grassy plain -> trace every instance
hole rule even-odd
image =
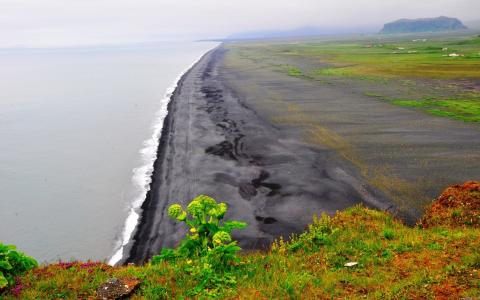
[[[396,105],[411,107],[438,116],[446,117],[467,122],[480,122],[480,37],[475,35],[455,36],[444,36],[438,35],[427,38],[401,37],[377,37],[343,41],[316,41],[256,43],[245,44],[239,47],[244,57],[264,62],[291,76],[324,82],[338,79],[348,81],[363,80],[368,82],[364,88],[364,93]],[[384,91],[380,93],[369,91],[368,84],[371,90],[382,85]],[[403,92],[393,94],[387,89],[398,90],[400,85]]]
[[[338,43],[300,44],[292,47],[279,46],[283,54],[305,56],[334,64],[332,68],[319,69],[320,73],[335,75],[365,76],[364,75],[392,77],[420,77],[446,79],[480,78],[480,37],[467,37],[461,40],[442,39],[434,40],[413,39],[409,41],[401,40],[394,42],[377,42],[365,41],[361,43]]]

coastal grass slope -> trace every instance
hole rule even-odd
[[[357,206],[338,212],[333,218],[326,215],[315,217],[304,233],[287,241],[277,240],[268,251],[243,253],[234,273],[238,283],[233,289],[227,285],[223,289],[207,290],[194,296],[192,292],[198,283],[196,278],[184,271],[190,261],[184,260],[139,266],[132,265],[113,267],[100,262],[62,262],[42,266],[16,279],[16,284],[1,296],[6,299],[84,299],[95,298],[98,287],[108,279],[114,277],[130,282],[140,282],[130,299],[159,299],[215,297],[233,299],[329,299],[334,298],[361,299],[422,299],[473,298],[480,297],[480,182],[469,182],[450,187],[432,204],[416,227],[407,227],[388,213]]]

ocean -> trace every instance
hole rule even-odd
[[[0,242],[14,245],[41,262],[76,259],[108,261],[113,264],[122,257],[122,245],[129,240],[138,220],[139,209],[145,197],[169,98],[180,76],[205,53],[218,44],[210,42],[156,43],[114,46],[46,49],[0,49]]]

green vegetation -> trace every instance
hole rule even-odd
[[[410,77],[417,78],[455,79],[480,78],[480,37],[463,36],[459,37],[436,37],[429,39],[416,39],[378,40],[335,41],[292,43],[286,44],[278,43],[264,44],[260,43],[246,44],[235,46],[242,57],[258,62],[271,62],[278,58],[289,62],[285,69],[291,69],[294,74],[339,76],[349,76],[356,75],[361,77],[368,75],[383,78]],[[304,68],[294,63],[296,58],[310,59],[313,67],[319,62],[330,64],[319,67],[311,74],[309,70],[301,70]],[[335,71],[336,67],[341,69]]]
[[[21,252],[17,251],[15,246],[11,245],[5,245],[0,242],[0,290],[15,283],[15,277],[22,274],[31,269],[37,266],[37,262],[32,258],[28,256]]]
[[[287,65],[283,65],[280,69],[288,75],[294,77],[299,77],[304,75],[301,69],[300,69],[296,67]]]
[[[250,60],[264,67],[276,69],[291,76],[324,84],[329,83],[333,84],[346,83],[352,91],[358,89],[359,93],[402,106],[415,107],[434,115],[469,122],[479,122],[480,88],[478,81],[480,77],[480,37],[468,35],[445,35],[426,38],[394,37],[348,40],[302,41],[294,43],[277,42],[237,44],[229,48],[238,53],[241,58]]]
[[[318,79],[325,76],[330,77],[343,77],[347,78],[365,80],[374,81],[378,83],[387,84],[389,79],[367,74],[362,75],[357,73],[347,66],[339,66],[341,67],[327,68],[322,68],[314,70],[309,73],[312,79]]]
[[[393,100],[392,103],[398,105],[408,107],[420,108],[431,114],[452,118],[468,122],[480,122],[480,100],[460,100],[454,99],[434,100],[430,99],[420,100],[399,100]]]
[[[313,71],[313,75],[324,76],[352,76],[354,75],[348,68],[344,67],[339,67],[337,68],[323,68]]]
[[[188,206],[186,211],[178,204],[171,205],[168,210],[168,214],[172,218],[185,223],[190,228],[189,232],[177,249],[162,249],[161,254],[152,258],[152,264],[157,265],[164,261],[169,261],[173,262],[180,259],[187,260],[187,264],[184,269],[184,272],[189,274],[198,280],[198,284],[191,290],[186,293],[189,295],[195,295],[203,293],[207,290],[207,295],[215,295],[220,291],[228,287],[236,284],[236,278],[233,272],[234,268],[239,268],[239,258],[235,255],[241,249],[236,245],[236,241],[232,241],[231,235],[231,231],[235,229],[242,229],[246,227],[246,223],[235,221],[221,221],[227,211],[227,205],[224,203],[218,203],[210,197],[202,195],[195,198]]]
[[[308,57],[330,63],[332,67],[322,68],[314,72],[318,75],[341,76],[349,76],[356,75],[361,77],[366,75],[389,78],[398,77],[435,78],[439,79],[480,78],[480,38],[476,37],[455,41],[447,40],[417,41],[373,42],[344,43],[340,42],[328,43],[308,43],[288,46],[289,51],[281,54],[300,57]],[[287,45],[278,45],[274,51],[281,51]],[[335,67],[342,70],[334,71]]]
[[[211,267],[202,267],[200,263],[214,247],[232,245],[227,235],[214,237],[229,223],[217,223],[226,207],[221,204],[216,204],[208,197],[197,198],[185,211],[180,206],[172,206],[169,210],[170,215],[194,228],[178,248],[143,266],[130,266],[111,267],[101,263],[85,262],[60,263],[42,266],[17,279],[17,284],[3,296],[7,299],[18,297],[24,299],[95,298],[95,291],[104,282],[111,277],[141,281],[130,299],[163,299],[193,297],[199,298],[262,299],[323,299],[330,298],[353,299],[361,298],[374,299],[419,299],[480,297],[480,189],[480,182],[470,182],[463,185],[449,188],[435,201],[417,227],[413,228],[404,225],[389,214],[359,206],[352,207],[331,217],[326,215],[316,218],[303,234],[293,236],[289,242],[280,239],[273,243],[269,251],[249,252],[223,260],[208,261]],[[198,273],[209,269],[216,276],[210,276],[202,291],[198,290],[206,277]],[[185,246],[194,241],[195,246]],[[224,278],[216,277],[222,274],[227,274]]]

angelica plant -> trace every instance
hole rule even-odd
[[[215,290],[225,285],[231,285],[236,283],[235,277],[231,271],[238,264],[239,260],[236,253],[241,249],[231,237],[232,230],[245,228],[247,224],[243,222],[235,221],[227,221],[223,220],[228,208],[227,204],[223,203],[217,203],[212,197],[201,195],[192,200],[185,209],[180,204],[173,204],[168,209],[168,214],[171,218],[186,224],[189,229],[185,237],[176,249],[163,248],[160,255],[154,256],[151,261],[153,265],[163,261],[173,261],[179,259],[186,259],[187,262],[185,270],[199,279],[199,283],[191,293],[197,294],[207,288]]]

